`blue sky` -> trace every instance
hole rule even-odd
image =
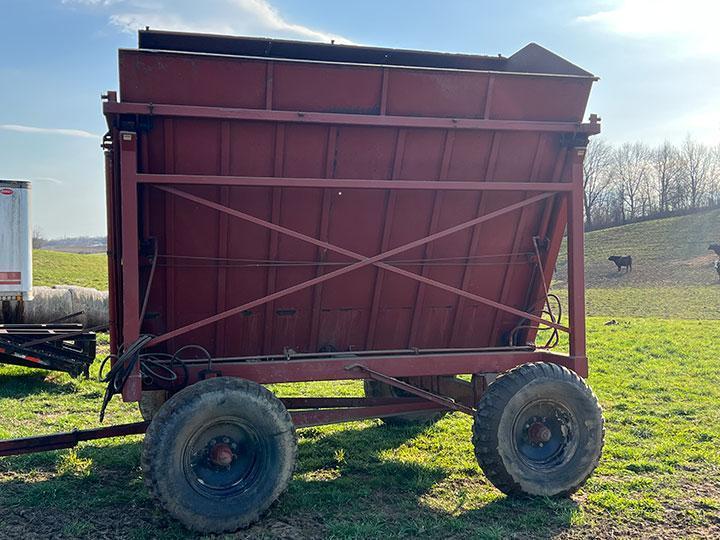
[[[717,35],[720,0],[557,0],[553,1],[389,0],[335,1],[251,0],[0,0],[0,155],[0,178],[25,178],[34,180],[33,219],[45,236],[53,237],[105,233],[103,164],[99,136],[106,130],[100,108],[100,93],[117,87],[117,48],[136,46],[136,29],[146,25],[157,28],[317,40],[332,40],[393,47],[510,55],[530,41],[537,42],[601,77],[594,89],[588,110],[603,117],[603,137],[614,143],[641,140],[653,145],[666,139],[677,142],[689,134],[713,146],[720,142],[720,39]]]

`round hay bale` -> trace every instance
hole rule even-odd
[[[16,321],[21,323],[30,324],[49,323],[73,313],[73,308],[71,295],[69,291],[62,289],[58,289],[51,287],[33,287],[33,300],[24,303],[21,313],[21,321]],[[72,321],[68,320],[67,322],[81,322],[76,320]]]
[[[84,322],[86,327],[91,327],[108,324],[109,317],[108,296],[108,292],[95,289],[75,286],[60,285],[54,288],[69,291],[71,302],[71,310],[68,314],[84,311],[84,314],[78,317]]]
[[[65,285],[61,285],[53,287],[33,287],[34,300],[20,304],[14,301],[13,305],[3,306],[2,322],[7,323],[39,324],[55,322],[61,319],[63,323],[79,323],[87,327],[107,325],[109,321],[108,292],[89,288]],[[65,317],[82,311],[82,314],[69,318]]]

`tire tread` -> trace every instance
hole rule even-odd
[[[528,383],[538,378],[544,378],[565,381],[577,387],[582,393],[590,406],[600,408],[597,398],[585,381],[572,371],[560,365],[544,362],[524,364],[502,374],[490,385],[478,404],[476,417],[473,426],[472,441],[478,463],[490,482],[501,491],[507,494],[518,494],[524,491],[507,470],[498,451],[497,425],[503,410],[512,397]],[[577,450],[583,456],[594,456],[589,472],[581,478],[569,489],[557,494],[559,496],[567,496],[582,487],[597,466],[602,452],[593,452],[594,448],[590,448],[591,439],[586,446]],[[600,447],[602,448],[605,430],[601,415],[602,426],[600,432]]]
[[[165,403],[155,415],[146,433],[141,460],[144,482],[150,494],[160,505],[165,510],[177,518],[187,527],[202,533],[226,533],[247,527],[256,522],[276,503],[278,499],[287,489],[297,464],[297,435],[290,415],[282,402],[270,390],[255,382],[238,378],[218,377],[197,383],[182,390]],[[205,527],[187,517],[183,518],[184,509],[174,501],[163,496],[160,486],[161,478],[154,464],[161,463],[161,457],[158,453],[160,449],[160,439],[165,434],[163,429],[171,418],[181,415],[203,393],[218,391],[240,391],[254,399],[269,405],[272,414],[276,415],[292,434],[292,448],[290,458],[292,462],[292,471],[283,484],[276,487],[273,499],[265,508],[261,508],[241,521],[223,524],[218,520],[215,527]]]

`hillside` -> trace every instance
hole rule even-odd
[[[586,284],[588,288],[637,287],[711,286],[718,283],[718,277],[713,268],[716,255],[707,249],[710,243],[720,243],[720,210],[716,209],[698,214],[648,221],[587,233],[585,256]],[[606,259],[611,255],[631,255],[633,259],[633,271],[627,274],[623,271],[618,273],[615,265]],[[555,287],[564,287],[567,274],[567,264],[564,244],[557,267]]]
[[[591,232],[586,235],[585,263],[587,311],[588,315],[613,317],[626,316],[694,319],[720,319],[720,281],[713,267],[716,255],[707,249],[709,243],[720,243],[720,209],[696,214],[656,220]],[[563,244],[552,289],[562,297],[566,298],[567,261]],[[633,272],[617,272],[616,266],[606,258],[611,255],[631,255],[633,259]]]
[[[105,254],[77,254],[43,250],[33,250],[33,282],[34,286],[73,285],[96,288],[100,290],[107,290],[108,286],[107,271],[107,259]]]

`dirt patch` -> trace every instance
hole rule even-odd
[[[231,534],[219,536],[204,536],[196,534],[179,526],[164,512],[153,505],[147,507],[119,507],[107,509],[100,513],[75,511],[62,513],[48,509],[0,508],[0,536],[4,539],[25,539],[30,540],[91,538],[96,539],[110,538],[117,539],[155,538],[166,536],[170,538],[208,538],[228,540],[244,540],[259,539],[288,540],[292,539],[303,540],[322,537],[327,534],[321,521],[310,518],[288,520],[273,517],[272,512],[257,524],[248,529]]]
[[[717,258],[712,252],[710,254],[693,258],[686,261],[680,261],[680,265],[696,268],[712,268],[714,263]]]

